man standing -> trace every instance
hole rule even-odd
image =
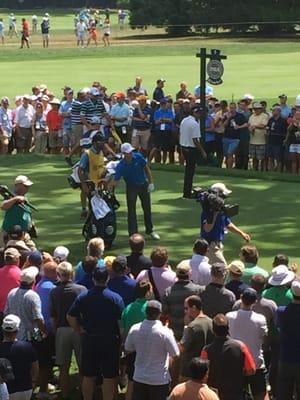
[[[139,97],[139,95],[143,95],[148,96],[147,90],[142,86],[142,78],[139,76],[137,76],[135,80],[135,84],[133,88],[133,89],[136,93]]]
[[[32,227],[33,224],[31,214],[31,210],[26,203],[26,198],[25,196],[33,182],[30,181],[28,177],[22,175],[16,176],[15,183],[14,196],[6,200],[4,200],[0,208],[5,211],[5,214],[2,227],[3,231],[7,233],[16,225],[21,226],[22,231],[28,233]]]
[[[151,135],[150,128],[151,124],[150,120],[152,115],[152,110],[150,106],[147,102],[148,97],[144,95],[140,95],[137,99],[138,103],[134,107],[132,119],[132,124],[133,128],[132,135],[132,143],[133,147],[134,147],[142,152],[146,155],[148,154],[150,133]]]
[[[84,400],[92,400],[95,392],[96,378],[100,375],[103,379],[102,391],[103,395],[103,400],[113,400],[117,390],[117,378],[119,371],[120,335],[118,321],[120,320],[124,305],[122,298],[117,294],[107,288],[108,273],[106,269],[97,267],[94,271],[93,278],[95,286],[86,292],[79,295],[76,299],[68,312],[67,319],[71,327],[77,332],[81,334],[81,371],[83,376],[82,389]]]
[[[198,357],[204,347],[212,342],[214,336],[212,328],[212,320],[203,313],[202,308],[202,302],[199,296],[192,295],[184,300],[184,310],[186,318],[190,322],[184,329],[183,335],[180,341],[181,359],[181,376],[184,378],[191,377],[190,363],[193,357]]]
[[[21,43],[21,47],[19,48],[23,49],[25,42],[28,49],[29,47],[29,22],[24,18],[22,18],[22,30]]]
[[[162,312],[162,308],[161,303],[155,300],[148,301],[146,309],[146,320],[132,326],[126,339],[125,348],[126,352],[136,352],[135,369],[133,378],[134,383],[132,400],[150,399],[161,400],[166,400],[169,390],[170,376],[168,371],[170,359],[179,355],[179,350],[172,332],[169,328],[163,326],[159,319]],[[147,351],[144,350],[147,345]]]
[[[263,113],[262,105],[259,103],[254,103],[253,106],[254,114],[251,115],[249,119],[249,127],[251,134],[250,139],[249,154],[253,161],[253,170],[259,170],[259,166],[261,171],[265,170],[266,143],[267,130],[266,130],[269,118],[268,115]]]
[[[31,344],[22,340],[17,340],[18,334],[20,328],[21,320],[17,315],[9,314],[3,319],[2,328],[4,339],[2,343],[0,343],[0,357],[9,360],[12,366],[12,371],[15,379],[9,380],[7,383],[10,400],[16,400],[20,399],[25,400],[30,400],[33,389],[37,386],[38,374],[39,371],[36,352]]]
[[[216,314],[221,313],[225,314],[231,310],[236,300],[234,293],[229,290],[225,288],[224,284],[226,276],[226,264],[216,263],[211,266],[211,275],[212,281],[207,285],[205,289],[201,294],[201,298],[202,302],[203,312],[211,318],[213,318]]]
[[[114,127],[122,143],[129,141],[129,127],[130,107],[125,102],[125,93],[121,92],[117,92],[116,95],[117,103],[112,106],[110,114],[111,119],[113,123],[113,127]]]
[[[73,274],[73,268],[71,264],[67,262],[63,262],[59,264],[57,269],[60,282],[57,287],[53,289],[50,293],[49,312],[52,319],[55,333],[56,345],[56,363],[59,367],[60,375],[59,373],[60,386],[62,391],[62,395],[65,399],[69,398],[70,389],[69,372],[73,349],[75,354],[77,365],[79,368],[80,364],[80,335],[71,328],[66,317],[71,306],[79,294],[86,292],[86,288],[72,282]]]
[[[50,23],[49,18],[45,17],[44,16],[41,25],[41,30],[43,41],[43,48],[48,48],[49,46],[49,39]]]
[[[283,143],[286,137],[287,131],[287,124],[286,119],[281,117],[281,107],[278,105],[273,107],[272,113],[272,117],[269,119],[267,127],[267,153],[268,171],[277,171],[282,172],[282,167],[284,154]]]
[[[163,90],[165,82],[166,82],[165,79],[161,78],[159,79],[158,79],[156,83],[157,85],[153,93],[153,100],[160,102],[161,99],[165,97],[164,91]]]
[[[32,122],[35,111],[32,105],[29,103],[30,99],[30,95],[23,95],[22,105],[16,109],[16,120],[15,118],[16,126],[16,145],[18,153],[28,153],[32,143]]]
[[[282,94],[278,96],[280,102],[281,112],[281,117],[285,119],[287,119],[291,113],[291,108],[287,103],[287,96],[288,95]]]
[[[7,97],[3,97],[1,100],[0,117],[0,154],[5,154],[8,152],[9,144],[12,138],[13,128],[14,123],[13,122],[13,113],[11,109],[9,107],[9,100]]]
[[[266,395],[265,366],[262,346],[268,331],[266,318],[261,314],[255,312],[251,309],[257,300],[257,294],[255,290],[251,288],[247,288],[241,296],[241,310],[229,312],[227,316],[229,323],[229,333],[232,338],[243,342],[247,346],[251,353],[256,365],[256,374],[246,379],[247,382],[250,386],[254,400],[264,400]]]
[[[67,92],[66,96],[66,100],[61,103],[59,110],[59,114],[62,116],[63,120],[63,146],[64,152],[66,156],[69,154],[70,150],[75,144],[73,140],[72,133],[72,129],[71,114],[72,106],[74,101],[73,96],[73,91],[72,89]]]
[[[186,162],[185,169],[184,179],[183,198],[191,198],[192,186],[196,165],[199,159],[199,152],[204,160],[207,156],[200,142],[201,135],[200,130],[200,123],[199,121],[203,112],[203,108],[199,106],[194,106],[191,110],[192,115],[190,115],[182,120],[180,126],[180,146]]]
[[[211,266],[209,263],[208,253],[209,251],[209,243],[204,239],[200,238],[195,241],[193,248],[193,254],[190,260],[190,265],[192,270],[191,273],[191,278],[193,282],[198,284],[202,286],[207,286],[211,281]]]
[[[92,117],[97,116],[102,119],[105,114],[106,114],[106,110],[103,102],[100,98],[100,93],[98,89],[94,87],[93,86],[90,90],[90,96],[87,100],[82,103],[80,112],[81,120],[82,123],[84,127],[84,132],[88,130],[92,129],[91,123]]]
[[[240,400],[244,398],[244,380],[245,376],[253,375],[256,369],[254,360],[249,350],[245,344],[229,337],[229,326],[227,317],[222,314],[217,314],[213,320],[213,331],[215,335],[213,342],[202,350],[201,358],[210,360],[210,365],[208,379],[208,384],[212,387],[217,388],[221,400]]]
[[[129,236],[138,232],[136,209],[137,196],[140,198],[144,214],[144,219],[146,231],[146,234],[150,235],[152,239],[156,240],[160,239],[159,235],[155,232],[153,230],[150,193],[155,190],[151,171],[145,159],[142,154],[133,152],[134,149],[130,143],[123,143],[121,146],[121,152],[123,153],[124,157],[119,163],[116,169],[114,180],[112,184],[114,188],[123,176],[126,184],[126,192],[128,216],[128,230]]]

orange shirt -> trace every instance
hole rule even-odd
[[[47,124],[49,131],[54,131],[62,129],[62,123],[63,119],[61,115],[59,115],[58,110],[52,109],[48,112],[46,119]]]
[[[186,382],[178,385],[173,389],[171,394],[168,400],[192,400],[190,399],[197,400],[219,400],[218,395],[213,391],[205,384],[198,383],[194,381],[190,380]]]
[[[22,26],[24,36],[29,36],[29,23],[28,21],[24,21],[23,24],[23,28]]]

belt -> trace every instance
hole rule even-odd
[[[198,148],[194,147],[184,146],[181,145],[181,148],[187,150],[195,150]]]

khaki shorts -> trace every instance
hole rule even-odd
[[[72,125],[71,136],[72,140],[72,144],[74,145],[78,145],[80,142],[81,137],[82,139],[83,131],[83,125],[81,124],[74,124],[76,125]]]
[[[223,250],[224,246],[223,246],[222,242],[218,242],[214,241],[210,243],[208,252],[209,262],[211,265],[215,263],[224,263],[226,266],[227,264],[226,260],[223,254]]]
[[[62,147],[62,132],[60,131],[49,131],[49,135],[48,137],[49,143],[49,147],[52,148],[57,148]]]
[[[131,142],[132,146],[138,149],[139,148],[140,148],[144,150],[148,150],[149,148],[149,139],[151,134],[150,130],[145,130],[141,131],[139,130],[133,129]]]
[[[78,367],[80,360],[80,335],[73,330],[72,328],[68,327],[61,327],[57,329],[56,334],[55,344],[56,350],[56,363],[58,366],[67,365],[71,363],[72,353],[74,349],[74,351]]]
[[[0,133],[0,144],[3,145],[7,146],[9,143],[9,137],[7,133],[5,131],[4,133]]]

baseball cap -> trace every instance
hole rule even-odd
[[[116,92],[115,95],[117,98],[125,98],[126,97],[124,92]]]
[[[73,89],[70,89],[67,91],[67,95],[74,94],[74,93]]]
[[[29,186],[33,185],[33,183],[28,177],[23,175],[20,175],[15,178],[15,184],[23,184],[25,186]]]
[[[255,97],[251,94],[250,93],[246,93],[243,97],[244,100],[254,100]]]
[[[149,300],[147,304],[147,308],[151,308],[159,310],[161,313],[162,311],[162,305],[159,301],[155,300]]]
[[[91,89],[89,87],[85,87],[81,89],[80,92],[82,94],[86,94],[90,93]]]
[[[20,257],[21,255],[17,249],[13,247],[9,247],[11,248],[7,248],[4,252],[4,258],[11,258]]]
[[[59,105],[61,104],[60,100],[58,98],[54,98],[50,101],[49,102],[50,104]]]
[[[191,268],[189,260],[182,260],[176,267],[176,275],[179,276],[186,276],[190,273],[191,269]]]
[[[253,105],[253,109],[257,109],[262,108],[262,104],[259,102],[255,102]]]
[[[286,94],[282,94],[277,97],[279,98],[287,98],[287,95]]]
[[[31,96],[28,94],[24,94],[23,97],[23,99],[31,100]]]
[[[91,124],[100,124],[101,122],[101,118],[97,116],[93,116],[91,119]]]
[[[39,272],[38,268],[34,266],[31,266],[27,268],[23,270],[22,269],[20,280],[24,283],[30,284],[34,282]]]
[[[41,83],[39,87],[41,91],[43,91],[47,89],[48,89],[47,86],[48,85],[42,84]]]
[[[269,284],[273,286],[281,286],[291,282],[295,277],[295,276],[294,272],[290,271],[286,265],[281,264],[272,269],[271,275],[268,281]]]
[[[22,235],[23,231],[21,226],[19,225],[13,225],[9,230],[9,235],[12,239],[16,239],[20,237]]]
[[[167,81],[163,78],[159,78],[157,81],[157,84],[162,82],[166,82]]]
[[[34,266],[39,266],[41,265],[43,261],[43,257],[41,252],[37,250],[36,250],[29,253],[28,258],[29,263]]]
[[[241,296],[242,300],[244,300],[249,304],[254,304],[257,300],[257,293],[255,289],[251,288],[248,288],[244,290]]]
[[[219,182],[217,183],[216,183],[211,186],[211,190],[216,192],[220,192],[222,194],[226,196],[232,193],[232,191],[227,188],[224,183]]]
[[[117,273],[124,272],[127,266],[127,258],[123,255],[119,255],[114,259],[112,263],[112,267],[113,271]]]
[[[123,143],[121,146],[121,153],[125,153],[127,154],[131,153],[134,149],[134,147],[129,143]]]
[[[293,294],[294,295],[298,297],[300,297],[300,279],[296,279],[292,282],[291,286],[291,290]]]
[[[228,266],[229,271],[233,273],[234,274],[238,275],[242,275],[245,269],[245,266],[243,262],[239,260],[233,260]]]
[[[13,314],[8,314],[3,320],[2,325],[2,329],[7,332],[14,332],[18,330],[19,330],[20,325],[21,321],[19,317],[18,316]]]
[[[161,100],[160,98],[160,104],[167,104],[168,100],[166,98],[162,98]]]
[[[49,97],[47,95],[43,95],[41,98],[41,100],[45,101],[49,101]]]
[[[49,13],[45,13],[45,17],[49,17]]]
[[[99,96],[100,94],[99,90],[97,88],[93,87],[92,87],[89,92],[90,92],[91,95],[95,96]]]
[[[55,258],[59,258],[61,262],[62,261],[66,260],[69,254],[70,253],[68,248],[64,246],[57,246],[54,251],[53,256]]]

